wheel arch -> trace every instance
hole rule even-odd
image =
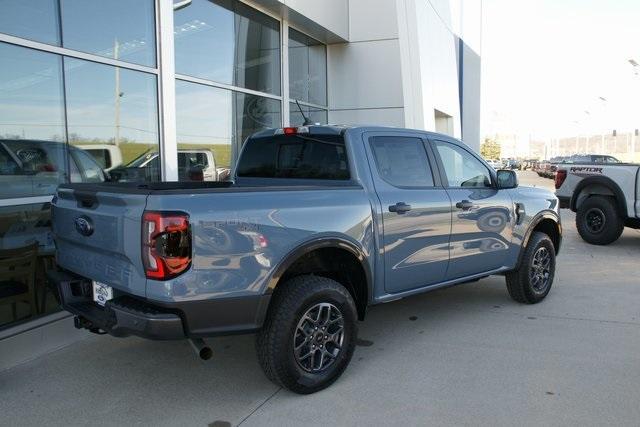
[[[620,214],[624,214],[625,219],[628,215],[627,208],[625,202],[625,196],[618,184],[608,177],[600,176],[595,176],[591,177],[588,177],[580,181],[576,187],[571,198],[570,205],[570,209],[576,213],[580,205],[587,198],[594,195],[613,197]]]
[[[373,280],[371,270],[365,253],[361,247],[348,239],[336,237],[323,237],[306,242],[294,248],[283,258],[269,278],[267,283],[266,294],[273,294],[279,285],[290,278],[305,274],[315,274],[333,279],[343,285],[351,294],[356,304],[359,319],[363,321],[372,293]],[[259,319],[261,324],[264,319]]]
[[[539,213],[532,219],[522,240],[522,245],[519,252],[517,265],[519,267],[533,232],[538,231],[545,233],[550,237],[554,245],[556,254],[559,252],[562,241],[562,228],[559,216],[555,211],[544,211]]]

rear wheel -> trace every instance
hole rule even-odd
[[[516,302],[531,304],[537,303],[543,300],[547,295],[551,288],[555,274],[555,248],[551,240],[548,235],[541,232],[533,232],[528,243],[519,266],[517,270],[507,273],[506,278],[506,283],[509,294]]]
[[[623,232],[624,227],[624,223],[612,198],[600,196],[593,196],[586,199],[579,207],[576,214],[576,227],[581,237],[588,243],[599,245],[607,245],[617,240]]]
[[[316,276],[298,276],[278,286],[264,326],[257,336],[256,345],[259,360],[267,377],[277,384],[297,393],[304,394],[314,393],[327,387],[337,380],[349,363],[354,351],[357,333],[357,313],[355,304],[351,295],[342,285],[330,279]]]

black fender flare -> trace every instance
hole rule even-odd
[[[614,195],[619,212],[626,217],[628,216],[627,208],[625,202],[625,196],[619,185],[609,178],[604,176],[591,176],[580,181],[574,190],[570,202],[570,208],[573,212],[577,212],[577,207],[578,197],[584,189],[591,185],[600,185],[609,189]]]
[[[302,243],[291,250],[277,265],[268,279],[264,295],[271,295],[275,290],[282,277],[291,266],[299,259],[306,254],[318,249],[327,248],[337,248],[345,250],[354,255],[358,260],[365,274],[367,295],[365,301],[361,301],[363,311],[360,315],[364,316],[364,310],[370,303],[373,293],[373,275],[365,253],[360,246],[351,241],[344,238],[334,237],[318,237],[318,238]],[[266,315],[266,310],[263,311],[259,324],[262,324]]]
[[[518,268],[520,265],[531,236],[536,227],[544,220],[549,219],[553,221],[556,225],[558,233],[558,239],[556,251],[556,255],[558,253],[562,242],[562,227],[559,215],[554,211],[550,210],[546,210],[540,212],[533,217],[522,239],[521,247],[518,256],[517,264]]]

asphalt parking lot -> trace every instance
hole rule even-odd
[[[563,210],[564,240],[553,288],[545,301],[533,306],[518,305],[509,298],[502,277],[491,277],[480,281],[371,308],[367,320],[360,324],[360,342],[351,364],[340,380],[328,389],[311,396],[298,396],[275,386],[262,375],[253,350],[253,336],[226,337],[208,340],[216,355],[206,363],[195,357],[187,342],[153,342],[135,338],[121,339],[95,335],[54,353],[0,373],[0,425],[217,425],[452,425],[638,425],[640,418],[640,286],[637,267],[640,253],[640,232],[626,229],[620,240],[606,248],[585,244],[576,233],[573,213]],[[553,182],[523,171],[520,184],[552,187]]]

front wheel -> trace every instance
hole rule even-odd
[[[624,223],[612,198],[599,196],[591,196],[584,201],[577,210],[576,217],[576,227],[581,237],[588,243],[598,245],[607,245],[617,240],[623,232],[624,227]]]
[[[507,273],[506,278],[507,289],[512,299],[521,303],[533,304],[542,301],[547,295],[551,288],[555,274],[555,248],[551,240],[548,235],[540,232],[534,232],[530,238],[519,266],[517,270]]]
[[[267,377],[275,383],[297,393],[308,394],[324,389],[338,379],[349,363],[354,351],[357,334],[357,313],[354,301],[350,293],[340,284],[330,279],[316,276],[298,276],[284,283],[277,288],[263,328],[257,335],[256,348],[261,365]]]

